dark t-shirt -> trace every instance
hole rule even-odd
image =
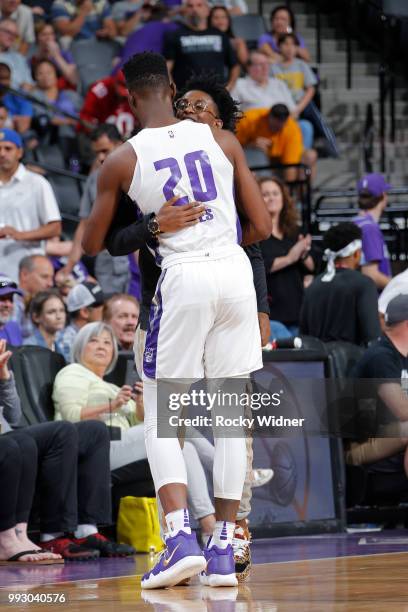
[[[381,333],[378,312],[378,298],[376,286],[371,279],[354,270],[344,269],[337,269],[334,278],[329,282],[322,282],[323,275],[319,275],[306,290],[300,317],[300,330],[302,334],[314,336],[325,342],[336,341],[345,341],[360,345],[365,344],[379,337]]]
[[[270,310],[270,319],[279,321],[288,325],[298,325],[300,312],[304,292],[303,283],[303,278],[307,271],[304,265],[299,261],[276,272],[271,273],[270,271],[274,260],[279,257],[286,256],[292,247],[297,241],[297,237],[289,238],[285,236],[282,240],[272,236],[270,238],[260,243],[265,266],[267,282],[268,298]]]
[[[237,63],[237,58],[227,35],[214,28],[209,28],[203,31],[193,30],[184,25],[178,31],[165,34],[164,49],[163,53],[167,60],[174,61],[173,77],[177,88],[181,88],[194,73],[198,74],[204,71],[215,73],[223,84],[227,82],[230,69]]]
[[[402,355],[385,334],[379,340],[369,347],[353,370],[352,375],[353,379],[362,379],[361,381],[355,380],[356,389],[356,394],[359,399],[366,397],[376,397],[377,389],[380,384],[384,383],[384,379],[391,379],[393,383],[400,381],[405,390],[408,382],[408,358]],[[383,425],[397,421],[396,416],[392,413],[381,399],[377,397],[377,424]],[[364,379],[377,379],[370,388],[364,383]],[[370,394],[366,394],[369,388]]]

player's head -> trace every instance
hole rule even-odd
[[[334,261],[343,260],[347,259],[347,267],[355,269],[359,266],[361,255],[361,243],[362,233],[360,227],[351,222],[344,222],[333,226],[324,234],[323,241],[323,249],[335,254]]]
[[[129,92],[129,102],[133,111],[139,120],[141,112],[146,112],[147,108],[146,101],[155,97],[163,100],[167,98],[171,101],[174,96],[174,85],[170,83],[169,75],[165,58],[158,53],[144,52],[132,56],[125,64],[123,68],[127,88]]]
[[[216,76],[202,73],[189,79],[183,89],[177,93],[176,108],[176,114],[179,119],[190,119],[197,122],[207,124],[213,127],[219,127],[234,132],[237,121],[241,118],[242,114],[237,104],[233,99],[228,91],[223,85],[219,83]]]

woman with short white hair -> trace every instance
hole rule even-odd
[[[72,363],[61,370],[57,375],[54,383],[53,396],[56,421],[61,419],[73,422],[89,419],[102,419],[108,426],[120,428],[121,440],[111,440],[110,458],[111,471],[147,457],[144,438],[142,383],[137,383],[133,389],[126,384],[121,388],[102,379],[115,368],[118,354],[117,343],[111,327],[104,322],[94,322],[85,325],[78,333],[72,347]],[[183,450],[186,462],[189,482],[190,501],[193,517],[199,520],[202,530],[206,533],[211,532],[215,520],[213,506],[209,497],[205,473],[195,448],[191,442],[186,441]],[[212,445],[204,438],[202,444],[208,444],[212,452]]]

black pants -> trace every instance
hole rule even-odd
[[[97,524],[111,522],[111,516],[109,452],[110,444],[108,430],[104,423],[97,421],[83,421],[75,424],[62,421],[39,424],[3,435],[19,444],[26,444],[27,438],[35,443],[38,455],[38,472],[34,505],[39,508],[40,520],[40,528],[41,532],[73,531],[79,523]]]
[[[0,531],[4,531],[13,527],[18,523],[27,521],[32,506],[37,470],[37,463],[38,455],[36,442],[28,436],[24,436],[14,439],[11,434],[0,435],[0,493],[1,497],[0,506]]]

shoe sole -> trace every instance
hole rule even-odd
[[[200,583],[205,586],[216,587],[233,587],[238,585],[238,581],[235,573],[227,575],[209,574],[211,575],[200,575]]]
[[[206,561],[204,556],[188,556],[182,559],[181,559],[168,569],[161,572],[157,575],[150,577],[144,581],[142,579],[141,586],[142,589],[150,589],[170,587],[174,586],[185,580],[198,574],[204,570],[206,566]]]

